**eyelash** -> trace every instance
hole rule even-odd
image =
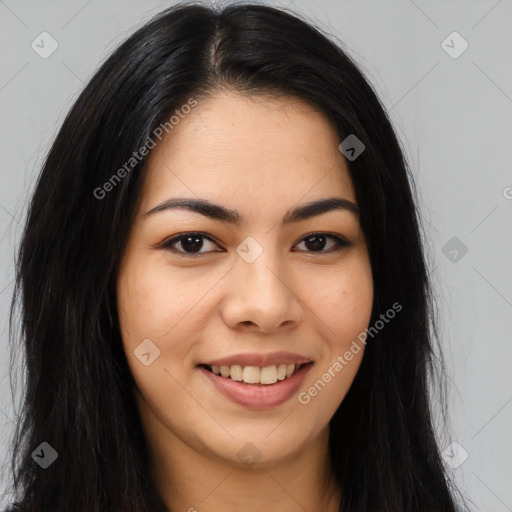
[[[188,253],[184,251],[177,250],[171,246],[189,237],[199,237],[207,240],[217,245],[218,245],[209,235],[199,232],[186,232],[166,240],[159,245],[158,248],[190,258],[198,258],[211,251],[192,253]],[[300,244],[309,238],[316,236],[321,236],[333,239],[336,241],[336,246],[327,251],[305,251],[311,254],[328,254],[339,251],[352,245],[352,244],[342,237],[333,233],[319,232],[314,232],[303,236],[299,242]]]

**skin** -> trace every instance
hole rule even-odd
[[[203,362],[238,353],[286,350],[307,356],[315,362],[299,391],[308,390],[350,346],[369,323],[373,298],[373,281],[366,242],[356,213],[337,209],[287,226],[280,223],[287,210],[314,200],[337,196],[357,203],[354,190],[336,132],[324,116],[299,99],[287,97],[246,96],[224,90],[200,101],[150,153],[135,219],[118,276],[118,308],[124,347],[136,385],[135,393],[152,455],[151,471],[162,499],[170,510],[222,512],[338,510],[341,492],[330,475],[328,450],[329,422],[351,385],[361,363],[364,346],[308,404],[301,404],[295,395],[280,406],[259,411],[238,405],[221,395],[196,366]],[[165,210],[148,216],[144,214],[171,197],[201,198],[240,212],[245,220],[238,226],[182,209]],[[163,241],[192,230],[209,234],[215,242],[204,239],[199,257],[186,257],[187,246],[176,241],[172,249],[159,247]],[[330,232],[346,238],[351,245],[335,252],[336,241],[329,238],[317,249],[303,238],[314,232]],[[264,250],[250,265],[235,250],[247,236],[252,236]],[[143,339],[149,339],[160,349],[160,355],[147,367],[133,353]],[[262,456],[257,464],[247,465],[236,454],[250,441]]]

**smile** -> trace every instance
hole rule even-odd
[[[290,377],[301,368],[302,364],[284,364],[265,366],[265,367],[234,365],[229,366],[209,365],[203,366],[216,375],[220,375],[224,378],[229,378],[234,381],[242,381],[247,384],[254,384],[271,385]]]
[[[313,362],[299,364],[282,364],[259,367],[255,366],[228,365],[201,365],[197,367],[199,371],[206,379],[207,385],[226,398],[238,405],[251,409],[269,409],[283,404],[297,394],[307,374],[314,364]],[[241,375],[241,380],[236,380],[232,377],[239,378]],[[223,370],[225,376],[221,375]]]

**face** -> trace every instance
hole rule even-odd
[[[118,308],[124,348],[136,385],[135,391],[146,430],[152,435],[187,448],[201,455],[231,464],[243,464],[248,456],[256,456],[260,465],[270,465],[298,453],[328,433],[328,423],[345,396],[359,368],[364,351],[362,342],[355,351],[353,342],[369,324],[373,298],[373,283],[366,243],[359,222],[354,188],[335,132],[325,117],[298,99],[249,97],[223,92],[200,101],[150,153],[136,215],[118,277]],[[303,208],[310,203],[338,198],[324,207]],[[176,206],[176,199],[189,199],[188,205]]]

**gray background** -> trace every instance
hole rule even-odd
[[[450,382],[449,406],[452,432],[440,441],[441,449],[456,441],[461,447],[446,455],[447,466],[477,510],[492,512],[512,511],[512,446],[510,435],[512,420],[512,343],[512,220],[512,0],[452,1],[402,0],[372,1],[298,0],[268,4],[285,6],[305,16],[344,45],[373,84],[389,112],[405,150],[417,182],[423,220],[427,235],[427,252],[440,306],[441,334]],[[2,114],[0,212],[0,344],[3,356],[0,360],[1,460],[5,459],[12,430],[13,407],[9,384],[8,311],[13,281],[13,260],[27,201],[44,157],[68,109],[99,64],[130,33],[171,2],[143,1],[26,1],[0,0],[0,37],[1,57],[0,106]],[[30,46],[46,30],[60,45],[54,53],[44,60]],[[450,37],[442,47],[442,42],[455,30],[469,43],[468,49],[454,59],[443,48],[458,53],[463,48],[461,40]],[[8,468],[4,466],[0,492],[5,489],[9,476]],[[469,456],[461,464],[463,449]]]

